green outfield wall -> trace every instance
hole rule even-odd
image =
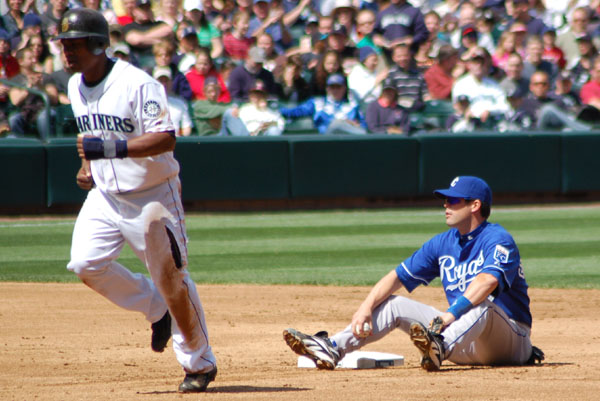
[[[382,198],[397,199],[429,196],[433,189],[446,186],[451,178],[457,175],[477,175],[487,180],[497,194],[536,194],[536,196],[582,194],[600,191],[600,159],[596,154],[600,146],[600,134],[586,133],[561,133],[511,134],[480,133],[476,134],[427,134],[408,137],[383,135],[345,136],[296,135],[279,137],[239,138],[197,137],[179,138],[175,154],[181,165],[184,201],[296,200],[327,198]],[[77,187],[74,177],[81,163],[75,149],[75,138],[56,138],[45,142],[29,139],[0,139],[0,164],[3,168],[0,205],[4,210],[34,207],[51,210],[55,207],[81,204],[86,193]]]

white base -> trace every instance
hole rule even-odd
[[[356,351],[349,353],[337,364],[337,368],[350,369],[364,369],[381,368],[393,366],[402,366],[404,363],[404,357],[401,355],[387,353],[367,351]],[[298,356],[298,368],[316,368],[316,364],[309,358],[305,356]]]

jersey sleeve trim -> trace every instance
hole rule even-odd
[[[396,268],[396,273],[399,279],[408,292],[412,292],[419,284],[428,285],[429,281],[421,277],[415,275],[410,272],[404,262]]]
[[[493,265],[486,265],[481,271],[492,275],[498,279],[498,287],[501,292],[507,285],[510,289],[510,285],[506,275],[505,271],[497,266],[492,264]]]

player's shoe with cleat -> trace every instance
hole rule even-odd
[[[217,373],[217,367],[212,368],[214,369],[204,373],[187,373],[183,381],[179,386],[178,391],[182,393],[192,393],[205,392],[209,383],[215,380]]]
[[[341,357],[338,350],[333,345],[329,339],[327,332],[323,331],[319,332],[314,335],[308,335],[290,328],[283,331],[283,337],[287,344],[293,351],[299,355],[306,356],[314,361],[318,369],[334,370]]]
[[[441,336],[428,331],[425,326],[417,322],[413,322],[410,326],[409,332],[410,338],[413,343],[418,349],[422,355],[421,364],[422,368],[428,371],[435,371],[439,370],[442,362],[444,351],[443,341]]]
[[[171,336],[171,316],[168,310],[163,317],[158,321],[151,325],[152,332],[151,343],[151,347],[153,351],[158,352],[163,352]]]

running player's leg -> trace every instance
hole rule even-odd
[[[472,309],[445,329],[443,333],[447,359],[457,364],[478,365],[498,365],[505,364],[520,365],[526,362],[531,355],[532,346],[529,335],[531,330],[525,325],[517,323],[509,319],[502,309],[489,301],[485,301]]]
[[[372,318],[372,334],[364,338],[357,338],[353,335],[351,324],[344,330],[336,334],[330,338],[342,354],[342,356],[349,352],[359,349],[365,345],[379,340],[397,328],[407,333],[411,323],[417,321],[427,326],[434,317],[441,315],[440,311],[433,307],[401,296],[391,296],[373,311]]]
[[[178,190],[178,180],[172,180],[147,193],[146,199],[135,199],[142,207],[142,212],[135,218],[122,223],[122,229],[135,252],[145,263],[156,287],[163,297],[172,317],[173,347],[178,360],[187,372],[193,373],[209,371],[215,367],[215,358],[209,345],[208,334],[203,308],[194,283],[191,279],[187,270],[187,247],[183,211]]]
[[[119,255],[124,244],[124,240],[117,224],[119,217],[115,205],[98,190],[93,188],[89,193],[87,198],[78,216],[73,233],[71,252],[71,259],[67,266],[69,270],[74,272],[85,284],[117,305],[126,309],[143,313],[151,323],[159,319],[166,313],[166,305],[152,282],[145,275],[138,273],[133,273],[115,261]]]

